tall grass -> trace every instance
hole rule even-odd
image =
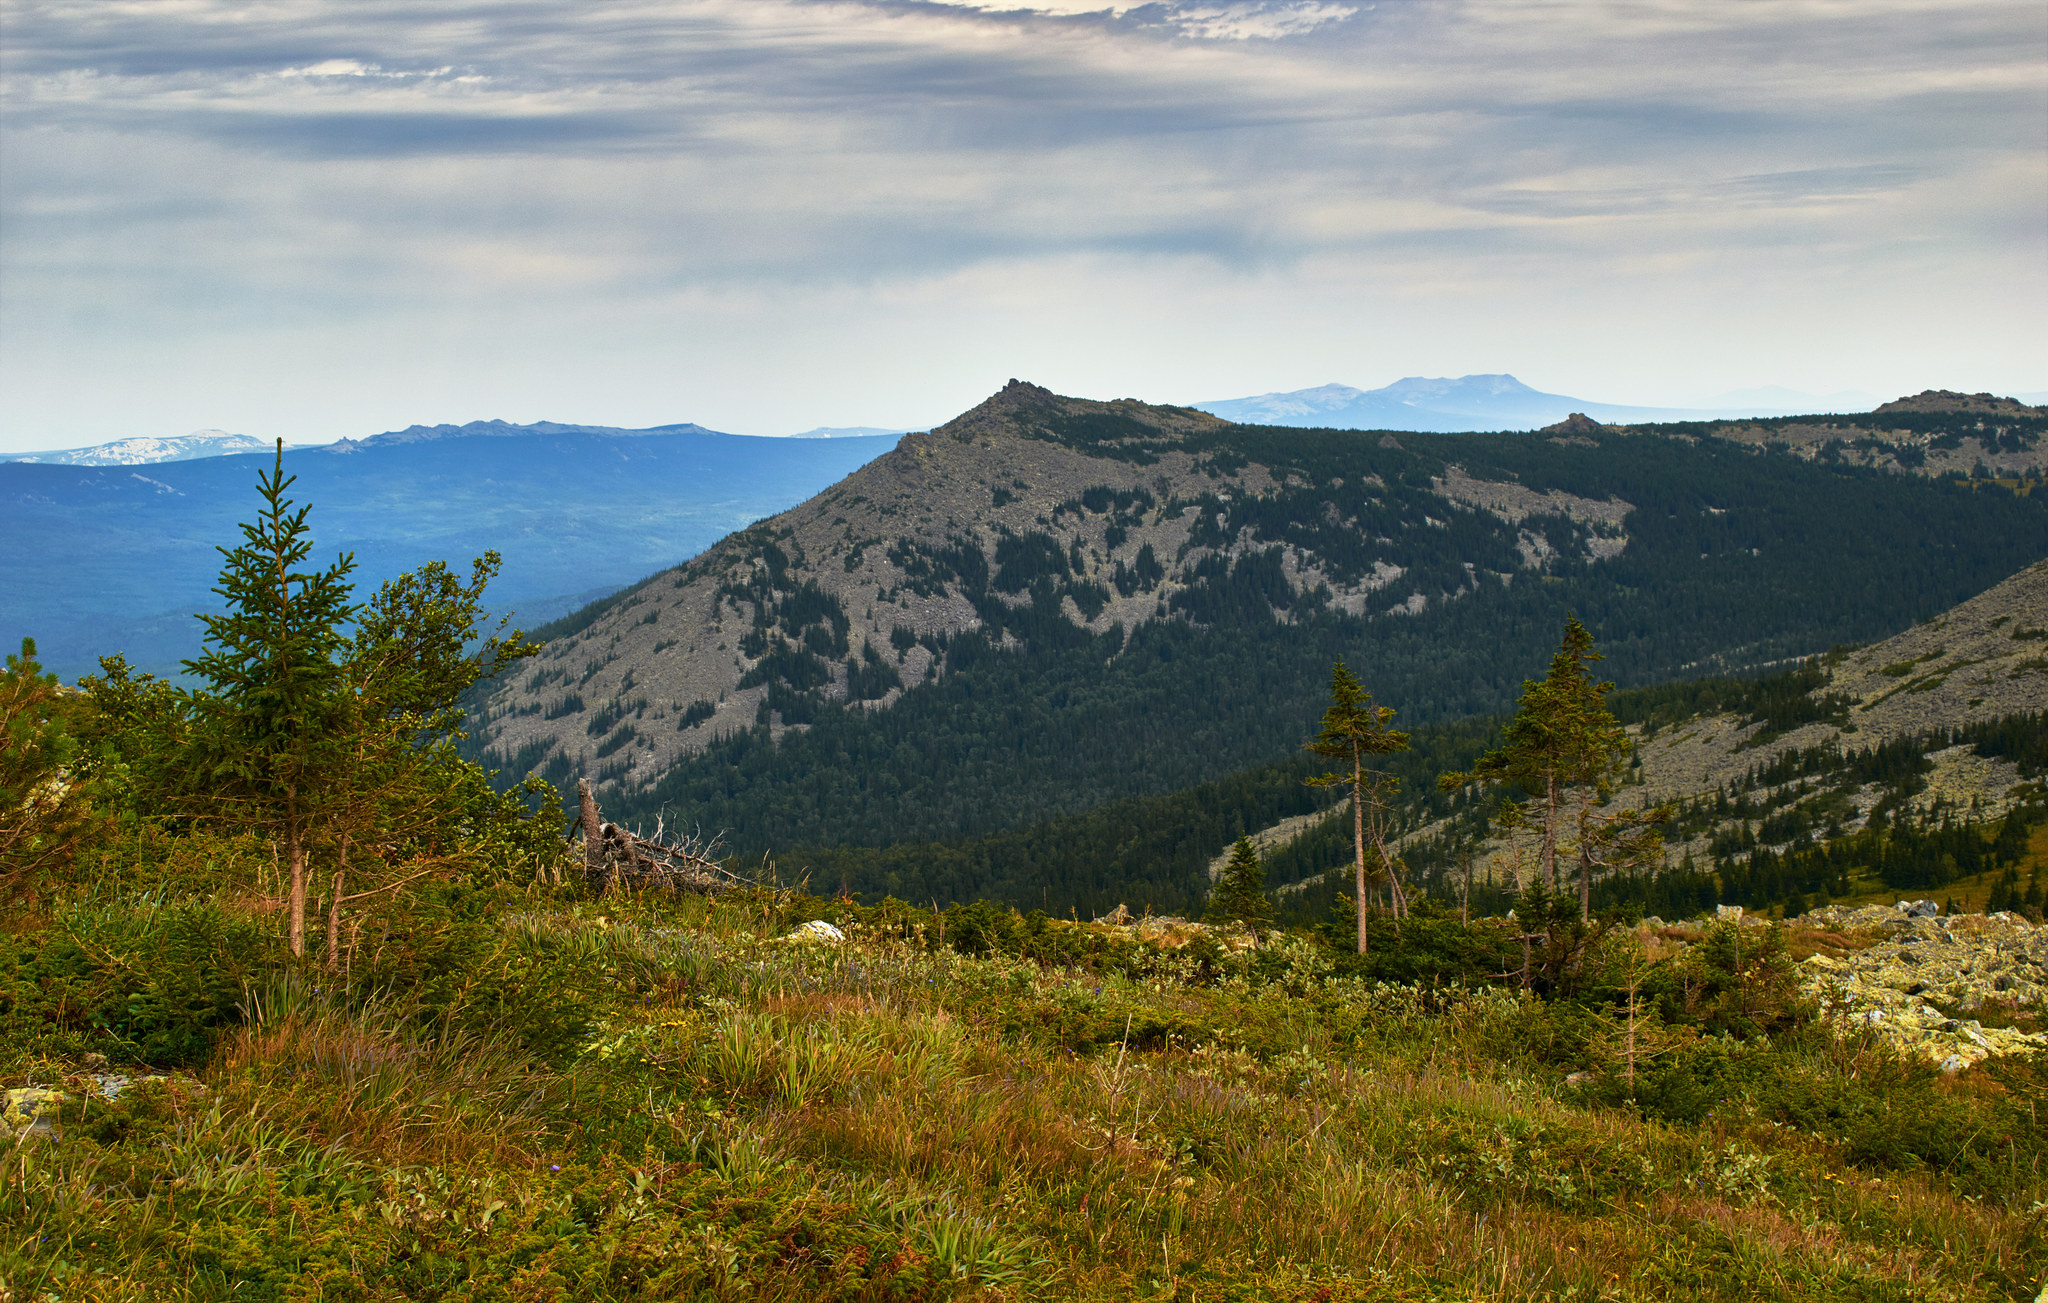
[[[0,1272],[12,1299],[1410,1299],[2031,1299],[2048,1252],[2048,1185],[2030,1162],[2042,1137],[2011,1129],[2007,1168],[1944,1168],[1876,1157],[1824,1121],[1794,1125],[1766,1094],[1730,1095],[1696,1122],[1661,1121],[1563,1080],[1587,1043],[1567,1016],[1513,993],[1381,987],[1337,977],[1329,960],[1291,942],[1223,971],[1163,953],[1105,970],[959,955],[899,921],[859,925],[841,947],[780,939],[814,904],[780,899],[575,904],[538,895],[505,905],[462,990],[550,980],[578,995],[582,1029],[567,1043],[521,1031],[522,1010],[557,1027],[562,999],[512,991],[449,1000],[389,982],[328,983],[283,965],[248,977],[209,1055],[110,1101],[73,1073],[59,1141],[13,1144],[0,1190]],[[1748,1051],[1832,1089],[1838,1109],[1871,1106],[1880,1088],[1929,1092],[2010,1129],[2030,1078],[1897,1079],[1816,1040]],[[14,1078],[65,1071],[62,1048],[15,1064]]]

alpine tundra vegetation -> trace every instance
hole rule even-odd
[[[2048,518],[2025,477],[1931,474],[1683,429],[1464,436],[1246,429],[1193,410],[1080,402],[1020,384],[807,502],[532,638],[484,616],[498,558],[418,567],[359,597],[349,556],[320,567],[281,451],[223,568],[202,654],[168,682],[113,659],[72,688],[23,647],[0,675],[0,1300],[430,1299],[2003,1300],[2036,1298],[2048,1263],[2048,882]],[[1921,403],[1898,418],[2014,424],[2032,415]]]

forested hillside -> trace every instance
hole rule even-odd
[[[1991,484],[1895,475],[1728,440],[1624,434],[1392,435],[1232,426],[1184,409],[1079,402],[1016,384],[971,414],[903,446],[818,498],[557,627],[535,669],[476,705],[476,745],[513,774],[598,778],[609,810],[646,821],[660,813],[722,831],[741,853],[972,838],[1206,781],[1292,753],[1318,710],[1330,662],[1345,656],[1407,725],[1499,711],[1543,661],[1567,612],[1577,612],[1607,653],[1606,672],[1626,686],[1739,670],[1886,635],[1977,593],[2048,551],[2048,502]]]
[[[2044,815],[2042,779],[2048,771],[2048,563],[2037,564],[1952,610],[1869,648],[1837,651],[1760,679],[1709,678],[1616,692],[1608,702],[1625,734],[1631,763],[1610,808],[1666,807],[1660,871],[1608,876],[1594,886],[1595,901],[1679,917],[1722,902],[1793,913],[1879,888],[1910,896],[1959,890],[1991,908],[2041,907],[2048,883],[2024,862]],[[1290,822],[1279,837],[1264,837],[1267,883],[1280,887],[1280,916],[1298,923],[1318,922],[1348,884],[1321,875],[1350,867],[1353,823],[1344,809],[1304,820],[1329,802],[1301,784],[1321,763],[1300,755],[1172,794],[1126,800],[1087,813],[981,838],[879,848],[805,848],[782,857],[792,876],[810,875],[813,885],[944,901],[988,897],[1027,907],[1100,913],[1119,903],[1166,912],[1189,912],[1201,902],[1217,858],[1234,837]],[[1504,715],[1420,726],[1386,767],[1399,781],[1393,828],[1410,888],[1450,907],[1469,897],[1474,913],[1502,913],[1514,903],[1516,844],[1491,822],[1511,788],[1449,794],[1436,788],[1439,775],[1465,770],[1500,738]]]

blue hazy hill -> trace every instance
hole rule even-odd
[[[463,568],[487,548],[501,552],[505,568],[491,590],[494,608],[514,611],[525,628],[562,615],[625,584],[689,558],[732,531],[801,502],[893,447],[898,436],[791,439],[726,435],[689,425],[634,431],[601,426],[478,424],[422,427],[284,453],[296,501],[308,503],[321,565],[341,551],[355,552],[359,592],[432,559]],[[24,635],[35,637],[45,664],[68,677],[90,670],[100,655],[122,651],[137,665],[165,672],[198,651],[201,628],[192,613],[216,607],[217,547],[239,542],[238,523],[254,512],[256,477],[273,455],[252,453],[136,466],[0,465],[0,629],[0,645],[12,649]]]
[[[1373,391],[1333,384],[1309,389],[1195,403],[1195,407],[1236,422],[1310,428],[1410,430],[1437,432],[1535,429],[1560,421],[1574,411],[1606,423],[1621,424],[1783,414],[1786,410],[1815,410],[1765,401],[1718,405],[1712,409],[1653,408],[1618,405],[1539,391],[1506,374],[1474,374],[1456,378],[1408,377]]]

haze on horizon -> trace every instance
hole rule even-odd
[[[2021,2],[1754,0],[1739,6],[1582,0],[1176,0],[1144,5],[954,0],[480,0],[454,7],[309,0],[96,5],[12,0],[0,86],[0,452],[215,428],[301,442],[487,417],[643,426],[684,420],[743,433],[942,421],[1017,375],[1075,395],[1190,402],[1340,383],[1372,389],[1403,376],[1511,372],[1537,389],[1668,407],[1765,385],[1890,396],[1932,386],[2024,393],[2048,388],[2048,9]]]

